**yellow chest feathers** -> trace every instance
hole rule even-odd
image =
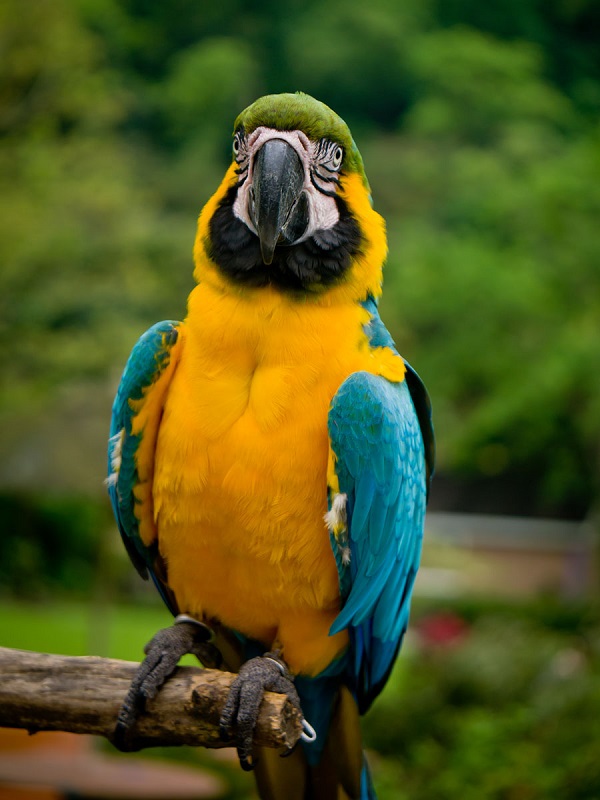
[[[239,630],[267,642],[272,630],[282,637],[279,613],[283,607],[323,614],[322,630],[326,633],[339,604],[337,573],[323,516],[327,509],[328,409],[338,387],[353,371],[364,370],[402,381],[404,362],[386,348],[371,349],[363,329],[369,317],[359,304],[330,307],[313,303],[300,303],[268,290],[257,291],[253,298],[219,292],[202,283],[192,292],[180,358],[168,394],[158,437],[153,486],[154,509],[160,550],[167,563],[170,583],[182,608],[192,613],[215,616]]]
[[[264,514],[265,495],[275,507],[282,493],[294,495],[300,503],[309,499],[313,514],[320,514],[326,501],[325,473],[328,456],[327,417],[330,401],[345,377],[362,369],[401,381],[404,363],[387,349],[371,349],[363,329],[369,317],[359,304],[330,307],[307,302],[302,303],[270,290],[257,291],[254,297],[223,294],[202,283],[191,294],[183,351],[169,392],[160,431],[154,484],[155,514],[173,516],[194,510],[181,502],[164,505],[165,494],[192,494],[203,508],[202,515],[210,513],[200,495],[210,493],[213,511],[222,506],[217,494],[225,501],[226,519],[239,505],[239,499],[253,497]],[[313,492],[317,480],[321,481],[317,497]]]

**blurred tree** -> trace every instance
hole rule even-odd
[[[150,155],[119,135],[119,128],[129,113],[129,94],[107,62],[102,41],[86,28],[72,3],[61,0],[24,5],[13,1],[1,5],[0,37],[6,68],[0,100],[0,195],[3,199],[0,217],[0,259],[2,266],[0,301],[0,346],[5,355],[0,400],[0,419],[5,429],[2,478],[5,483],[58,480],[61,442],[70,441],[73,432],[60,410],[70,405],[69,395],[82,396],[82,381],[89,385],[90,430],[96,430],[91,409],[97,408],[98,384],[104,387],[116,361],[122,363],[135,338],[156,314],[181,315],[189,284],[193,227],[178,228],[178,218],[157,214],[161,202],[152,178]],[[82,447],[78,460],[70,466],[72,474],[63,484],[76,489],[79,466],[89,460],[88,448]],[[56,454],[44,472],[34,443],[44,441]],[[99,491],[101,483],[102,440],[97,440],[96,480]],[[50,441],[39,428],[48,425],[55,434]],[[108,416],[110,403],[101,412]]]
[[[50,593],[55,599],[62,593],[75,591],[80,594],[88,592],[92,583],[100,533],[105,531],[109,523],[108,516],[85,498],[59,498],[46,495],[0,495],[0,516],[3,522],[3,535],[0,539],[0,585],[5,596],[9,591],[13,596],[29,600],[42,599]]]
[[[574,100],[580,109],[594,118],[600,109],[600,62],[597,43],[600,37],[600,6],[593,0],[578,0],[572,3],[561,0],[504,0],[503,4],[491,3],[482,3],[477,0],[435,0],[433,13],[440,27],[450,27],[466,23],[473,27],[509,41],[518,40],[535,43],[544,51],[547,75],[553,83]]]
[[[597,607],[572,608],[573,622],[560,630],[539,619],[533,609],[523,606],[485,611],[480,605],[466,636],[457,643],[429,645],[419,635],[419,620],[413,624],[413,650],[404,652],[386,690],[365,720],[366,741],[380,756],[374,763],[375,780],[381,800],[428,800],[433,797],[443,800],[488,798],[542,800],[553,797],[595,800],[600,790],[600,767],[596,751],[600,725],[598,711],[600,700],[600,631]]]
[[[41,0],[33,5],[7,0],[0,9],[0,40],[5,68],[0,94],[0,305],[0,345],[5,353],[0,418],[6,432],[0,462],[0,483],[99,488],[111,392],[129,349],[142,330],[157,319],[184,316],[184,300],[191,285],[191,252],[196,214],[220,181],[229,156],[232,120],[245,104],[264,92],[302,89],[329,103],[350,122],[366,161],[376,205],[387,218],[391,245],[382,310],[403,351],[421,371],[434,397],[441,471],[527,487],[528,511],[583,514],[599,488],[598,297],[600,135],[593,113],[600,105],[600,69],[592,41],[599,17],[591,0],[567,8],[562,2],[512,1],[501,9],[464,0],[397,3],[391,0],[316,3],[226,0],[218,5],[185,0],[151,4],[136,0]],[[77,449],[74,430],[90,444]]]
[[[590,427],[600,411],[600,385],[594,365],[600,358],[600,341],[590,333],[600,314],[598,264],[600,241],[593,221],[600,210],[598,130],[588,130],[566,98],[543,79],[540,52],[526,44],[509,45],[464,28],[424,35],[413,51],[415,70],[424,92],[409,113],[402,138],[390,140],[374,159],[380,170],[394,173],[397,195],[386,195],[392,245],[384,311],[404,318],[396,333],[411,347],[435,399],[442,468],[495,477],[511,473],[518,482],[528,479],[528,511],[583,514],[599,482],[598,435]]]
[[[173,56],[168,75],[157,87],[157,103],[162,110],[171,133],[178,142],[185,142],[200,138],[212,144],[226,141],[228,155],[230,150],[230,141],[226,139],[225,132],[233,129],[233,121],[241,109],[252,102],[256,94],[255,62],[249,49],[242,41],[232,38],[206,38]]]
[[[407,124],[408,130],[423,136],[439,134],[447,139],[454,137],[458,143],[495,144],[509,126],[514,124],[543,126],[560,127],[572,125],[574,113],[568,99],[542,78],[543,54],[534,44],[525,41],[505,42],[465,26],[436,31],[420,37],[411,51],[412,68],[417,80],[419,99],[408,115]]]
[[[355,0],[322,4],[309,3],[290,29],[287,58],[292,79],[290,85],[313,94],[336,109],[349,123],[355,135],[366,127],[394,128],[414,99],[414,77],[408,63],[412,40],[422,29],[430,24],[429,2],[406,2],[399,5],[392,0],[373,0],[368,4]]]

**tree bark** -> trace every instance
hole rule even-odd
[[[138,666],[136,663],[96,657],[71,657],[0,648],[0,727],[25,728],[32,733],[44,730],[54,730],[101,735],[111,740],[118,713]],[[132,733],[130,744],[132,751],[154,746],[188,745],[215,748],[232,745],[221,739],[219,731],[220,713],[235,675],[230,673],[191,667],[179,667],[140,716]],[[301,732],[300,715],[284,695],[266,692],[261,707],[255,737],[256,745],[277,748],[292,748],[298,740]]]

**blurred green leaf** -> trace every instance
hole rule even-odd
[[[26,438],[6,437],[0,481],[73,485],[85,471],[78,463],[50,471],[38,460],[21,469],[32,440],[43,441],[53,417],[59,441],[70,434],[58,410],[73,386],[87,385],[89,392],[108,398],[134,340],[160,318],[182,318],[192,279],[191,253],[198,211],[218,185],[230,157],[232,121],[244,105],[264,92],[301,89],[316,94],[348,119],[365,159],[376,206],[387,218],[391,249],[381,310],[401,349],[422,375],[432,394],[438,439],[439,473],[530,484],[529,512],[583,516],[592,504],[599,485],[600,388],[598,375],[600,134],[594,113],[600,93],[600,70],[589,49],[598,16],[589,0],[569,9],[554,1],[542,12],[532,0],[494,11],[467,0],[451,2],[294,4],[285,8],[270,0],[248,7],[236,0],[202,9],[191,0],[148,6],[133,0],[61,0],[31,4],[8,0],[0,11],[0,39],[5,67],[0,97],[0,345],[5,355],[0,402],[1,423],[12,432],[27,430]],[[111,409],[109,401],[90,407],[89,437],[80,457],[105,450],[100,437]]]

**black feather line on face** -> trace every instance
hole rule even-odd
[[[318,291],[338,283],[349,268],[353,257],[359,252],[362,242],[362,236],[359,226],[351,215],[345,202],[341,198],[336,197],[340,220],[331,228],[317,231],[308,240],[289,246],[278,246],[275,251],[273,262],[268,266],[263,263],[258,237],[232,211],[238,189],[235,185],[228,192],[217,208],[209,225],[210,239],[207,243],[208,254],[222,273],[234,282],[248,287],[262,287],[271,285],[279,289],[291,291]]]

